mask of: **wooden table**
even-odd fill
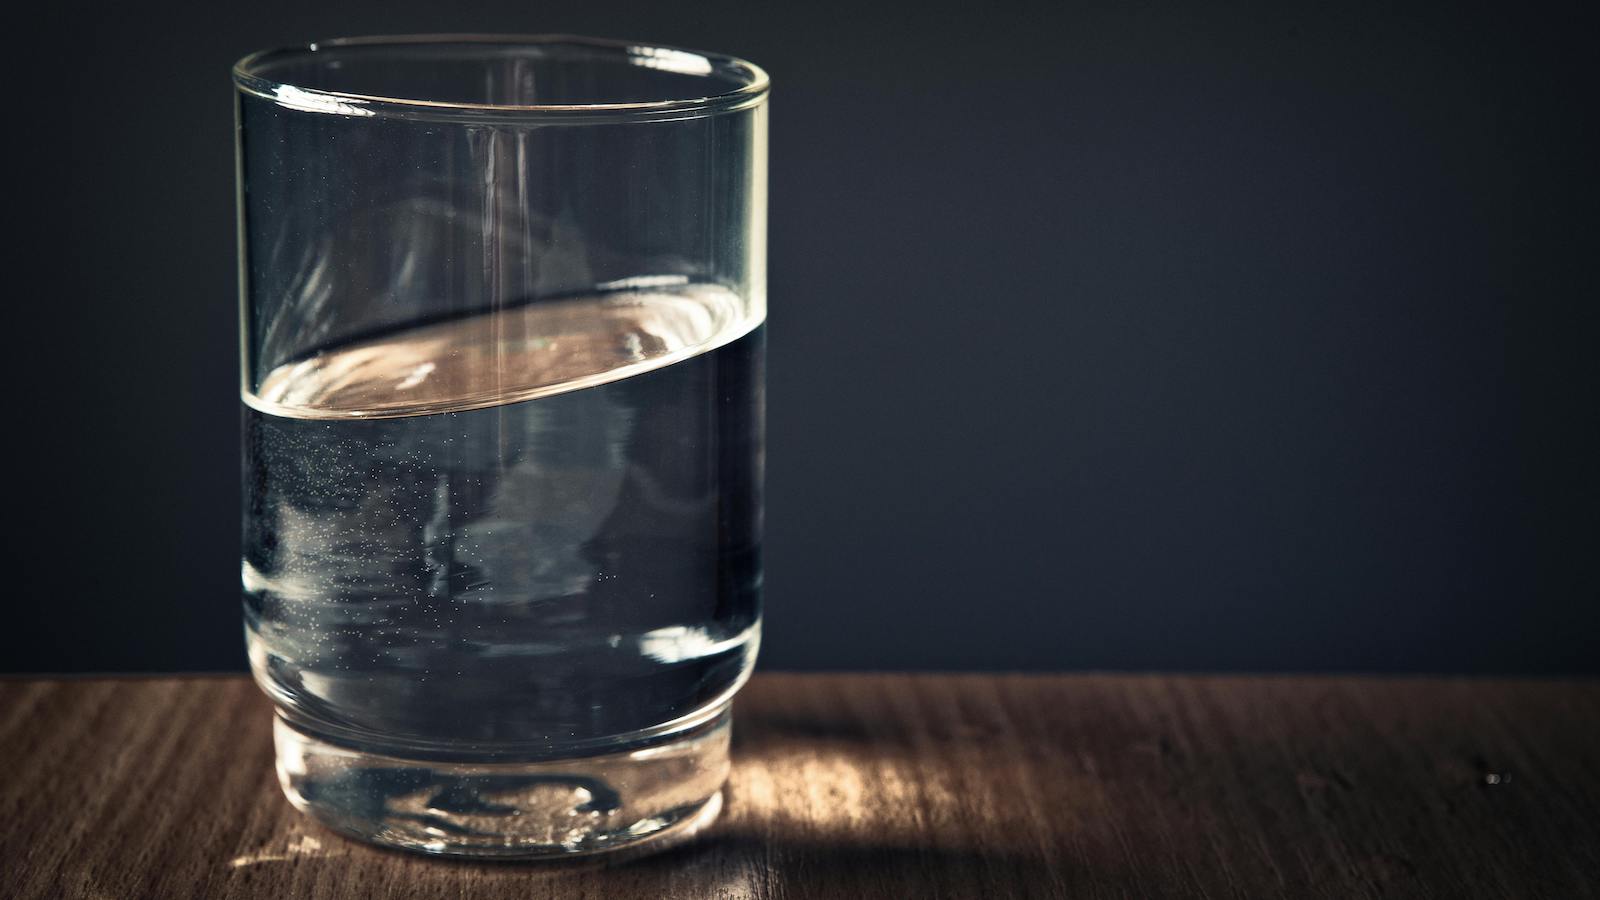
[[[734,768],[721,821],[695,843],[638,860],[529,864],[448,862],[379,850],[338,837],[295,813],[281,797],[273,776],[268,704],[243,677],[0,681],[0,896],[36,898],[437,897],[597,898],[1266,897],[1589,897],[1600,893],[1600,684],[1416,679],[1105,676],[932,676],[763,674],[737,700]]]

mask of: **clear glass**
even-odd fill
[[[367,840],[438,854],[521,856],[585,853],[686,835],[715,816],[728,767],[729,702],[752,668],[760,636],[767,78],[755,65],[715,54],[568,37],[433,36],[342,40],[255,54],[236,64],[244,471],[243,602],[254,678],[276,703],[278,775],[291,802],[334,828]]]

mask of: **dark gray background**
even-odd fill
[[[1595,133],[1587,35],[1563,8],[1516,5],[1098,3],[1008,7],[610,0],[556,3],[286,0],[269,4],[53,6],[14,27],[6,101],[14,238],[7,350],[11,565],[1,661],[11,671],[225,669],[243,666],[238,607],[236,351],[230,63],[253,48],[354,33],[568,31],[721,50],[762,62],[773,74],[768,667],[1597,672],[1596,614]]]

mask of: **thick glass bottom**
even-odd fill
[[[619,753],[525,762],[465,762],[410,759],[352,748],[313,735],[278,716],[274,727],[279,780],[291,804],[335,830],[365,841],[434,855],[513,858],[564,857],[631,848],[660,849],[687,838],[716,818],[729,768],[730,711],[727,707],[693,727]]]

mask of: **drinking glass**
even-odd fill
[[[244,472],[243,600],[250,668],[274,704],[278,777],[291,803],[337,830],[375,842],[437,854],[519,856],[588,853],[689,834],[716,816],[729,763],[730,700],[750,673],[760,639],[767,78],[757,66],[724,55],[580,37],[447,36],[344,39],[253,54],[236,64]]]

